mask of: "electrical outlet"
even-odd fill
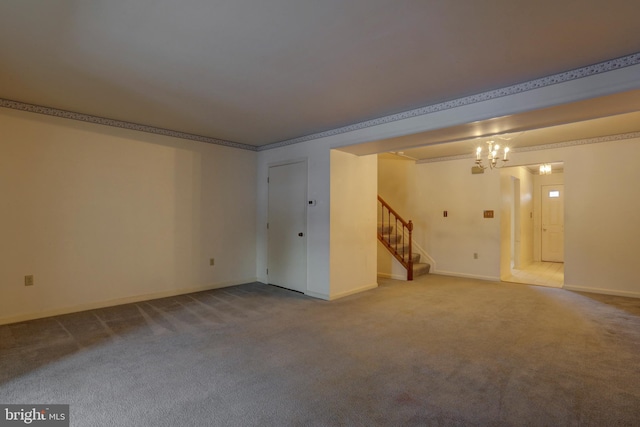
[[[34,284],[34,276],[32,275],[26,275],[25,278],[25,286],[33,286]]]
[[[478,259],[478,253],[474,253],[473,255],[474,259]]]
[[[215,260],[214,258],[210,258],[210,266],[214,266],[215,264]]]

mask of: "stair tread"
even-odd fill
[[[396,246],[392,245],[392,248],[396,249],[396,250],[400,255],[401,256],[404,254],[403,258],[408,259],[409,248],[408,245],[395,247]],[[420,254],[415,252],[412,252],[412,259],[414,264],[419,263],[420,259]]]
[[[382,239],[387,242],[393,244],[397,243],[396,242],[400,243],[402,240],[402,236],[391,235],[387,234],[382,234]]]
[[[422,275],[428,274],[430,270],[430,264],[426,263],[416,263],[414,264],[413,265],[413,273],[414,277]]]
[[[378,237],[396,258],[405,266],[411,265],[413,276],[418,276],[429,273],[430,269],[430,264],[422,262],[420,254],[413,250],[413,245],[406,244],[411,242],[411,220],[407,222],[403,219],[378,195],[379,207],[383,210],[378,212],[378,216],[377,229]],[[405,234],[409,237],[405,240]]]

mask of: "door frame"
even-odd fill
[[[513,269],[519,269],[521,266],[521,224],[521,186],[520,179],[513,176],[511,176],[511,217],[510,244],[511,248],[510,259],[510,267]]]

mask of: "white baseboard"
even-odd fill
[[[430,264],[430,267],[432,271],[436,270],[437,268],[437,264],[435,260],[419,245],[418,245],[414,239],[413,244],[417,250],[417,252],[421,255],[421,262],[424,262],[425,261]],[[422,259],[423,257],[424,261]]]
[[[378,287],[378,282],[371,284],[355,289],[336,294],[330,295],[329,298],[331,301],[351,295],[369,290],[374,289]]]
[[[329,301],[330,299],[329,295],[324,294],[311,291],[306,291],[305,294],[306,295],[311,297],[320,299]]]
[[[464,273],[452,272],[440,270],[436,270],[431,272],[432,274],[449,276],[467,278],[483,280],[488,281],[500,281],[500,277],[496,276],[487,276],[471,274]]]
[[[406,275],[402,275],[385,273],[378,272],[377,275],[377,276],[382,278],[389,279],[400,280],[407,281],[407,279]]]
[[[8,324],[43,318],[108,307],[150,300],[180,295],[221,288],[256,282],[257,278],[254,277],[243,280],[222,282],[202,287],[196,287],[175,289],[146,294],[94,302],[72,306],[35,312],[0,318],[0,325]]]
[[[567,290],[580,292],[595,293],[609,295],[628,297],[636,298],[640,298],[640,292],[628,291],[609,289],[584,287],[580,286],[568,285],[564,284],[563,289]]]

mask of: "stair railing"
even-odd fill
[[[400,216],[385,200],[378,196],[378,207],[381,218],[381,226],[378,230],[378,239],[394,256],[407,270],[407,281],[413,280],[412,236],[413,224],[411,220],[407,221]],[[405,246],[404,236],[408,236],[408,241]],[[389,229],[389,233],[384,232]]]

